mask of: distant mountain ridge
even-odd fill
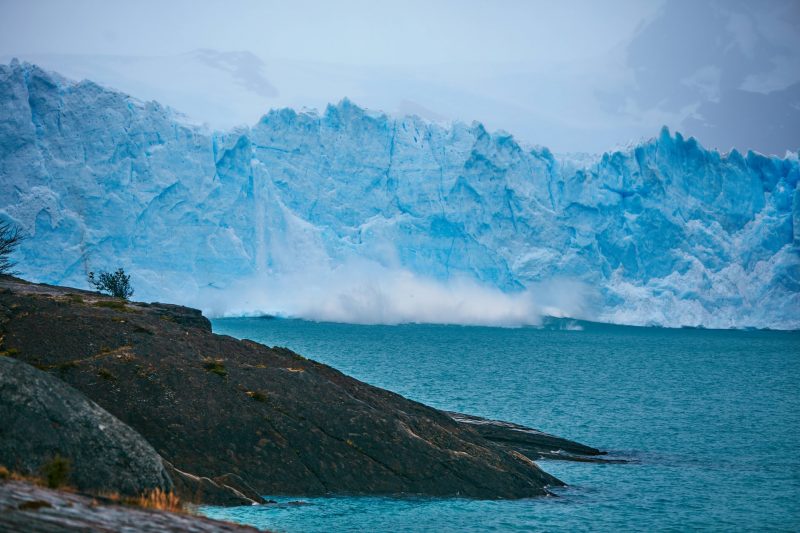
[[[379,314],[374,321],[449,321],[446,315],[426,316],[426,289],[442,290],[460,311],[473,296],[513,308],[510,323],[535,323],[541,314],[558,314],[618,323],[675,326],[800,328],[800,166],[797,152],[782,158],[733,151],[724,155],[663,129],[658,137],[630,148],[589,159],[557,156],[545,148],[525,148],[504,132],[490,133],[479,123],[442,126],[414,117],[398,118],[365,111],[346,99],[318,114],[285,109],[268,112],[255,126],[215,134],[179,121],[173,112],[153,102],[143,103],[87,81],[74,83],[30,65],[14,62],[0,67],[0,215],[18,222],[31,235],[21,249],[20,269],[25,276],[42,282],[82,284],[86,271],[122,265],[132,273],[138,297],[175,300],[222,312],[267,311],[306,317],[308,308],[295,307],[291,297],[316,298],[323,312],[310,318],[354,320]],[[230,294],[240,295],[244,280],[245,301],[261,288],[265,300],[217,307]],[[467,322],[482,323],[480,308],[468,317]],[[327,294],[337,284],[353,291]],[[511,295],[508,302],[485,290]]]

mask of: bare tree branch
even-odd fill
[[[12,254],[25,238],[25,236],[15,224],[8,222],[0,222],[0,274],[13,274],[12,268],[18,264],[10,258]]]

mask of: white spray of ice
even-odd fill
[[[239,282],[223,290],[205,289],[198,292],[193,304],[203,309],[210,317],[266,314],[320,321],[371,324],[430,323],[515,327],[540,324],[543,316],[580,317],[586,314],[591,292],[585,285],[567,280],[557,280],[540,284],[523,291],[508,293],[466,277],[443,281],[420,276],[404,269],[391,269],[371,262],[353,261],[328,270],[316,270],[276,276],[262,276]]]

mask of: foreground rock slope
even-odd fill
[[[24,481],[0,481],[0,532],[60,533],[65,532],[129,532],[160,533],[164,532],[187,533],[244,533],[259,531],[253,528],[209,519],[193,515],[160,511],[120,505],[106,499],[80,494],[43,488]]]
[[[516,498],[547,494],[547,487],[563,484],[518,451],[486,440],[471,424],[461,424],[445,413],[361,382],[283,348],[274,348],[211,333],[209,322],[195,310],[169,305],[129,303],[85,291],[33,284],[6,277],[0,279],[0,331],[3,353],[50,372],[79,390],[142,435],[163,458],[182,471],[210,477],[232,474],[261,494],[394,494],[401,493],[492,498]]]

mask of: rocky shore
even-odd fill
[[[549,459],[579,462],[612,463],[624,463],[629,462],[624,459],[604,457],[607,453],[598,449],[573,441],[546,433],[536,429],[509,422],[493,420],[455,412],[446,412],[457,422],[470,426],[486,439],[510,451],[517,451],[532,459]]]
[[[209,519],[192,514],[167,512],[121,505],[107,498],[45,488],[23,481],[0,482],[0,531],[15,532],[57,533],[73,531],[80,532],[94,531],[102,532],[135,531],[145,533],[173,532],[178,533],[245,533],[259,531],[253,528]]]
[[[591,459],[602,451],[517,425],[440,411],[359,381],[284,348],[270,348],[254,342],[213,334],[208,320],[197,310],[168,304],[127,302],[83,290],[28,283],[12,277],[0,277],[0,412],[9,423],[0,428],[0,463],[23,472],[36,473],[57,454],[71,463],[69,483],[83,490],[134,493],[155,487],[176,492],[188,501],[225,505],[263,503],[260,494],[412,494],[485,498],[519,498],[544,495],[562,482],[542,470],[531,460],[540,457]]]

